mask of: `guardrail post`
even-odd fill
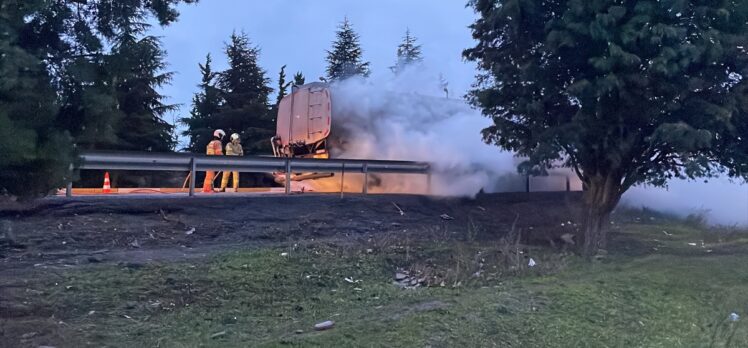
[[[530,191],[530,176],[528,175],[526,175],[525,180],[525,190],[528,194]]]
[[[190,164],[190,169],[189,190],[189,196],[194,196],[196,177],[196,161],[195,157],[191,157]]]
[[[344,193],[344,182],[345,168],[345,164],[343,161],[341,171],[341,176],[340,193],[340,197],[342,200]]]
[[[72,181],[68,181],[66,185],[66,197],[72,197],[73,194],[72,189],[73,191],[72,186],[73,185]]]
[[[285,187],[285,194],[290,194],[291,190],[291,165],[290,158],[286,158],[286,171],[285,176],[286,174]]]
[[[363,166],[364,179],[363,186],[363,193],[364,195],[368,194],[368,163],[364,163]]]

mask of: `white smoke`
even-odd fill
[[[513,154],[484,143],[479,133],[492,122],[472,108],[459,96],[450,95],[449,100],[440,86],[438,73],[432,73],[422,65],[409,68],[397,75],[372,80],[351,79],[332,85],[333,107],[333,139],[337,133],[343,143],[337,143],[332,139],[332,155],[339,158],[409,160],[431,162],[435,173],[432,182],[432,193],[439,195],[472,196],[482,189],[489,192],[525,191],[525,180],[517,174],[518,160]],[[712,179],[708,183],[677,180],[671,182],[668,189],[641,186],[633,188],[624,196],[622,203],[685,215],[696,213],[705,214],[711,223],[748,225],[748,185],[724,179]],[[581,184],[575,176],[567,171],[557,170],[557,177],[531,179],[531,191],[559,191],[565,188],[565,176],[571,175],[571,190],[581,190]],[[419,177],[397,176],[388,178],[384,176],[381,186],[383,192],[423,192],[425,179]],[[362,182],[354,182],[350,191],[360,190]],[[339,183],[334,181],[333,187],[338,187]]]
[[[490,120],[468,105],[460,96],[448,99],[439,84],[438,74],[424,73],[423,66],[415,66],[398,74],[379,80],[351,79],[332,85],[333,121],[331,151],[333,157],[345,158],[426,161],[433,165],[432,193],[439,195],[474,195],[482,189],[487,192],[510,189],[502,186],[500,178],[515,177],[517,161],[512,154],[486,144],[481,139],[480,131],[490,124]],[[387,191],[416,192],[423,187],[424,179],[411,176],[400,176],[388,179],[386,175],[381,178]]]
[[[622,204],[634,207],[646,207],[683,216],[694,214],[704,215],[709,223],[714,224],[748,226],[748,184],[726,178],[708,179],[709,182],[699,181],[674,180],[669,183],[667,188],[657,188],[649,186],[641,186],[630,189],[623,197]]]

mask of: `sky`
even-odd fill
[[[161,90],[170,103],[181,104],[181,109],[172,115],[170,121],[188,114],[192,96],[198,89],[200,78],[198,63],[203,62],[208,52],[213,56],[215,70],[225,69],[227,65],[223,50],[226,42],[233,31],[244,31],[261,50],[259,62],[275,85],[280,67],[286,64],[289,80],[296,71],[303,72],[309,83],[324,75],[326,50],[330,49],[338,25],[346,16],[360,37],[364,58],[371,63],[372,81],[389,79],[391,74],[389,68],[396,62],[396,49],[408,27],[422,46],[425,71],[442,73],[449,83],[450,97],[464,96],[473,82],[476,72],[475,65],[464,61],[461,55],[463,50],[474,45],[469,28],[476,16],[471,9],[465,7],[466,0],[390,0],[368,1],[342,0],[203,0],[195,5],[180,5],[180,20],[165,28],[155,26],[150,33],[161,37],[169,65],[168,70],[175,73],[172,83]],[[627,194],[627,204],[646,205],[658,209],[675,208],[681,213],[694,211],[711,210],[716,222],[748,224],[748,186],[721,179],[707,183],[673,181],[670,189],[636,188]],[[476,111],[476,118],[482,117]]]
[[[187,116],[192,96],[196,92],[200,78],[198,63],[203,62],[207,53],[212,54],[215,70],[225,69],[227,65],[223,49],[232,31],[244,31],[261,50],[259,62],[275,85],[280,67],[286,65],[288,79],[297,71],[303,72],[308,83],[324,76],[326,51],[330,49],[337,27],[344,18],[348,18],[359,35],[365,59],[371,62],[372,78],[392,72],[387,68],[395,64],[397,47],[408,27],[421,44],[425,62],[432,70],[441,72],[449,84],[450,94],[456,96],[465,94],[473,81],[476,72],[474,64],[462,60],[461,51],[473,45],[469,27],[476,17],[464,0],[390,0],[368,1],[334,0],[277,0],[269,1],[247,0],[203,0],[196,5],[179,5],[180,16],[178,22],[163,28],[155,26],[150,33],[161,37],[169,65],[168,70],[175,73],[172,83],[162,89],[170,103],[181,104],[181,109],[171,117]]]

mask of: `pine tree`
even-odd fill
[[[229,68],[219,74],[218,86],[222,93],[224,102],[215,116],[212,125],[216,128],[220,128],[229,133],[237,133],[241,135],[246,153],[270,153],[269,139],[275,134],[275,123],[268,101],[269,94],[274,90],[269,86],[270,80],[266,77],[266,73],[258,64],[259,48],[251,46],[249,39],[245,33],[238,34],[233,33],[225,49],[229,64]]]
[[[729,168],[728,174],[747,176],[748,147],[745,140],[748,136],[748,81],[743,75],[748,69],[744,46],[748,39],[748,1],[658,1],[502,0],[498,6],[495,0],[471,0],[469,4],[481,15],[471,27],[478,45],[463,52],[466,59],[477,62],[482,72],[469,98],[495,123],[483,131],[483,139],[527,158],[520,168],[526,172],[541,172],[560,163],[576,172],[585,187],[585,227],[580,235],[584,254],[589,256],[606,247],[606,233],[610,214],[626,191],[636,184],[664,185],[672,177],[694,178],[715,173],[723,165]]]
[[[300,72],[297,72],[294,76],[294,78],[293,85],[297,86],[301,86],[305,84],[305,79],[304,75]]]
[[[130,36],[140,41],[142,45],[158,44],[144,35],[149,23],[155,19],[160,25],[167,25],[176,20],[179,13],[174,8],[180,3],[193,3],[197,0],[134,1],[114,3],[110,0],[62,0],[45,2],[45,6],[28,19],[26,33],[34,36],[36,45],[49,50],[45,60],[53,76],[61,103],[60,113],[57,119],[57,125],[66,129],[75,137],[78,148],[132,148],[132,143],[121,137],[125,114],[119,107],[131,107],[122,105],[123,81],[131,80],[130,72],[118,65],[122,62],[134,60],[120,56],[126,51],[114,52],[124,36]],[[174,141],[169,137],[163,137],[162,130],[168,128],[160,117],[150,122],[154,129],[147,131],[162,141],[154,148],[165,149]],[[133,62],[132,67],[138,69],[150,63],[144,60],[141,67],[135,67],[140,63]],[[131,73],[140,75],[131,79],[143,79],[142,71]],[[149,60],[149,55],[140,51],[142,59]],[[167,77],[155,72],[156,79]],[[166,105],[153,105],[155,111]]]
[[[327,79],[330,82],[343,80],[355,76],[359,76],[368,77],[370,73],[369,68],[369,62],[363,62],[363,52],[359,43],[359,37],[346,17],[339,27],[336,33],[336,39],[331,50],[327,52],[327,56],[326,60],[328,65],[326,69]]]
[[[58,187],[71,177],[68,167],[72,160],[73,151],[70,137],[67,133],[54,127],[58,106],[51,79],[42,60],[46,56],[46,52],[35,47],[38,43],[28,37],[20,35],[26,25],[27,18],[40,9],[46,3],[38,0],[5,1],[0,6],[0,62],[0,131],[0,195],[10,194],[20,196],[33,196],[47,193],[51,188]]]
[[[181,134],[189,138],[189,143],[186,148],[189,152],[200,153],[204,152],[208,144],[212,139],[212,134],[215,128],[212,126],[213,118],[217,113],[222,103],[221,96],[221,92],[216,85],[217,73],[212,70],[212,58],[208,53],[204,64],[198,64],[202,77],[199,85],[200,91],[193,96],[190,117],[183,118],[179,121],[187,126],[187,129]]]
[[[122,35],[133,34],[141,40],[147,24],[155,19],[160,25],[167,25],[177,19],[178,13],[174,7],[180,3],[192,3],[196,0],[174,0],[158,1],[64,0],[52,1],[32,0],[28,1],[7,1],[0,3],[0,17],[4,21],[24,11],[23,21],[16,23],[19,27],[5,33],[10,37],[18,33],[23,49],[42,64],[48,79],[48,84],[57,100],[55,117],[47,120],[40,111],[35,119],[39,121],[44,120],[63,134],[67,131],[73,137],[74,145],[55,147],[60,150],[121,148],[123,136],[129,136],[129,131],[124,129],[123,121],[128,115],[124,110],[133,106],[121,104],[129,83],[143,78],[141,68],[150,64],[148,55],[141,55],[143,62],[131,65],[135,72],[127,71],[118,65],[124,60],[121,54],[113,51]],[[166,129],[166,134],[172,130],[163,122],[151,122],[156,134],[162,134],[158,129]],[[47,170],[41,178],[49,179],[48,184],[59,179],[59,174]],[[46,191],[50,186],[46,187],[21,188],[21,192],[37,193]],[[67,161],[64,167],[68,170],[70,157],[63,150],[55,158],[60,161]],[[45,171],[45,165],[36,164],[30,167],[29,174]],[[160,138],[167,149],[172,141],[169,134]],[[6,81],[6,75],[11,76],[9,71],[0,70],[0,81]],[[37,85],[38,98],[47,95],[42,87]],[[47,164],[52,165],[59,162],[51,159]],[[34,60],[29,60],[28,65],[35,65]],[[155,111],[159,105],[149,105]],[[29,66],[27,71],[36,71]]]
[[[165,113],[176,110],[176,105],[169,105],[164,103],[165,97],[159,93],[158,89],[171,80],[173,73],[165,72],[164,53],[157,38],[150,36],[136,38],[137,33],[123,34],[112,51],[112,58],[117,68],[116,74],[121,77],[116,86],[116,92],[119,108],[123,114],[117,134],[118,140],[117,149],[132,151],[146,151],[165,152],[174,150],[176,141],[172,136],[174,126],[164,120]]]
[[[397,52],[397,62],[395,66],[391,67],[392,71],[397,74],[405,68],[410,65],[422,62],[421,46],[416,43],[418,39],[411,35],[410,30],[406,28],[406,32],[402,42],[398,47]]]
[[[286,82],[286,76],[285,71],[286,65],[283,65],[279,73],[278,86],[278,93],[276,103],[275,105],[278,105],[283,98],[287,93],[287,89],[291,84],[291,82]]]

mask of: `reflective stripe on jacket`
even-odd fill
[[[229,156],[243,156],[243,149],[241,145],[242,144],[235,144],[232,142],[230,142],[226,144],[226,149],[225,154]]]
[[[212,140],[208,145],[206,150],[206,154],[209,155],[223,155],[222,150],[222,145],[220,140]]]

